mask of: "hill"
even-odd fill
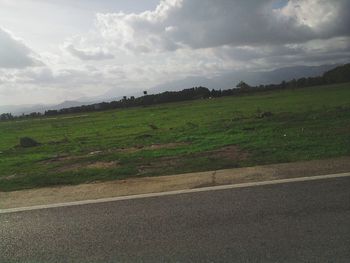
[[[200,77],[188,77],[183,79],[165,83],[152,88],[149,91],[150,94],[154,94],[169,91],[179,91],[185,88],[199,86],[203,86],[210,89],[223,90],[234,88],[236,84],[243,80],[252,86],[265,85],[273,83],[277,84],[283,81],[288,81],[294,79],[313,77],[320,76],[326,72],[340,65],[323,65],[321,66],[297,66],[281,68],[270,71],[236,71],[228,72],[212,78]]]

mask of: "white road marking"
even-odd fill
[[[167,196],[183,194],[192,193],[223,190],[241,188],[255,187],[259,186],[272,185],[284,184],[298,182],[302,182],[322,180],[329,179],[350,177],[350,172],[348,173],[334,174],[315,176],[295,178],[285,179],[281,179],[265,181],[245,183],[218,186],[190,189],[181,190],[165,192],[155,193],[142,194],[136,195],[115,197],[109,198],[105,198],[93,200],[87,200],[71,202],[64,203],[60,203],[45,205],[39,205],[35,206],[14,208],[6,209],[0,209],[0,214],[12,213],[19,212],[37,210],[53,208],[65,207],[85,205],[90,204],[94,204],[119,201],[128,200],[147,198]]]

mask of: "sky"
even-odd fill
[[[149,89],[160,84],[192,76],[205,76],[209,78],[237,70],[246,70],[261,71],[296,65],[317,65],[349,62],[350,48],[350,17],[347,12],[350,8],[350,1],[342,0],[167,0],[0,0],[0,105],[40,104],[53,104],[65,101],[102,96],[106,94],[128,95]]]

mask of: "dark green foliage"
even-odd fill
[[[23,137],[21,138],[20,139],[20,146],[26,148],[35,147],[40,145],[40,143],[33,139],[29,137]]]
[[[0,121],[4,121],[9,120],[15,119],[14,118],[11,113],[4,113],[0,115]]]
[[[337,83],[350,82],[350,64],[346,64],[346,65],[339,67],[336,68],[327,72],[323,75],[323,78],[326,83]]]
[[[240,89],[244,89],[243,90],[251,88],[251,86],[250,86],[246,83],[242,81],[239,83],[238,83],[236,87]]]

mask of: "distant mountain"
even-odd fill
[[[14,105],[0,106],[0,113],[12,113],[13,115],[17,115],[26,114],[34,112],[39,112],[43,113],[47,110],[58,110],[63,108],[67,108],[81,106],[85,104],[90,104],[90,103],[74,101],[66,101],[62,103],[55,105],[46,105],[42,104],[26,105],[17,105],[19,106]]]
[[[0,114],[3,113],[13,113],[11,114],[16,115],[27,114],[33,112],[44,112],[47,107],[49,107],[48,105],[40,104],[36,104],[34,105],[4,105],[0,106]]]
[[[275,83],[277,84],[285,80],[287,81],[304,77],[312,77],[319,76],[336,67],[338,65],[324,65],[320,66],[297,66],[282,68],[271,71],[236,71],[220,75],[213,78],[199,77],[191,77],[162,84],[154,87],[149,90],[150,95],[166,91],[178,91],[187,88],[198,86],[203,86],[212,89],[221,89],[223,90],[235,87],[238,82],[243,81],[253,86],[263,84],[263,85]]]
[[[138,97],[143,96],[143,90],[138,89],[130,87],[132,88],[128,89],[121,88],[115,89],[111,89],[105,93],[97,97],[94,97],[95,102],[97,99],[99,102],[103,101],[107,102],[119,100],[123,98],[123,96],[127,96],[128,97],[133,96]]]
[[[64,108],[76,107],[81,106],[88,103],[84,102],[76,101],[64,101],[64,102],[57,105],[51,106],[50,106],[46,109],[53,110],[58,110]]]

